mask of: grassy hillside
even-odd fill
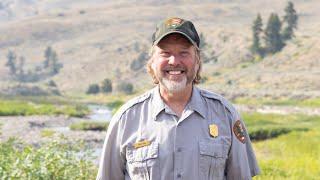
[[[84,93],[90,83],[99,83],[105,78],[111,78],[113,82],[128,81],[133,82],[137,91],[153,86],[145,70],[134,71],[130,69],[131,62],[138,57],[141,52],[147,52],[150,47],[151,35],[157,22],[165,17],[178,16],[193,20],[199,31],[205,35],[210,51],[214,51],[218,61],[209,63],[204,65],[203,74],[209,79],[202,86],[220,93],[235,94],[251,94],[255,96],[276,95],[288,95],[287,89],[293,89],[289,92],[289,96],[308,94],[313,97],[319,95],[319,60],[319,23],[319,13],[320,4],[317,0],[301,1],[293,1],[299,15],[299,28],[296,34],[296,38],[285,47],[283,51],[273,56],[267,57],[259,62],[252,62],[252,56],[248,50],[250,43],[251,35],[250,30],[252,22],[258,12],[260,12],[265,23],[270,12],[277,12],[281,17],[287,1],[256,1],[252,0],[206,1],[197,2],[191,1],[160,2],[151,0],[132,3],[127,1],[105,2],[98,0],[87,2],[81,1],[77,3],[59,0],[51,1],[32,1],[33,14],[24,14],[26,8],[32,6],[24,1],[15,1],[11,7],[3,6],[1,13],[10,11],[13,17],[0,21],[0,90],[5,91],[8,86],[14,86],[13,82],[8,75],[8,69],[4,66],[8,49],[16,52],[17,56],[25,56],[27,68],[31,69],[43,62],[45,48],[50,44],[56,51],[59,59],[64,65],[60,73],[52,78],[57,84],[59,89],[62,93]]]

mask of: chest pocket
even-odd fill
[[[128,147],[127,150],[126,154],[127,162],[127,170],[129,175],[132,180],[153,180],[160,179],[160,175],[159,171],[160,171],[158,154],[159,150],[158,143],[152,142],[150,145],[142,147],[136,149],[132,147]]]
[[[201,180],[223,180],[224,178],[224,174],[226,162],[228,155],[228,148],[229,148],[227,144],[223,144],[223,142],[201,141],[199,143],[199,171],[200,175],[199,176]]]

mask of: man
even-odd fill
[[[128,102],[115,114],[109,126],[105,141],[97,179],[110,180],[174,180],[209,180],[229,179],[242,180],[247,180],[259,173],[259,168],[256,161],[247,132],[239,115],[232,105],[219,95],[200,89],[195,86],[199,81],[201,65],[199,45],[200,41],[198,34],[192,22],[178,18],[171,18],[162,22],[157,26],[156,31],[153,35],[153,43],[151,57],[147,65],[148,70],[157,86],[150,91]]]

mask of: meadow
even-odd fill
[[[241,112],[243,118],[253,143],[262,174],[254,178],[255,180],[290,179],[320,179],[320,146],[319,142],[320,136],[320,116],[312,116],[304,114],[287,114],[289,115],[253,113]],[[80,142],[68,144],[63,137],[59,140],[54,139],[37,147],[28,145],[13,139],[0,143],[0,177],[6,179],[94,179],[97,171],[97,165],[92,163],[92,152],[88,151],[82,151],[87,148]],[[0,101],[0,115],[25,115],[42,114],[47,115],[62,114],[79,116],[74,114],[78,109],[83,115],[89,111],[80,104],[62,103],[54,103],[47,101],[30,102],[25,100],[6,100]],[[71,130],[105,130],[109,123],[93,122],[92,123],[84,122],[73,123],[70,127]],[[111,98],[99,100],[115,110],[124,102],[126,98],[119,100]],[[48,138],[57,133],[50,130],[42,130],[42,136]],[[320,107],[315,103],[306,107]],[[277,103],[280,105],[290,105],[292,101],[289,103]],[[247,103],[258,102],[257,100],[252,100]]]
[[[87,107],[83,105],[77,104],[67,104],[62,102],[56,103],[49,102],[45,101],[32,101],[24,99],[25,100],[18,100],[16,99],[12,100],[4,99],[0,99],[0,116],[18,116],[39,115],[64,115],[76,117],[82,117],[89,113],[89,111]]]

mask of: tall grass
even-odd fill
[[[262,174],[254,178],[257,180],[276,180],[280,179],[301,180],[301,179],[308,180],[313,180],[320,179],[320,146],[319,142],[320,138],[320,132],[318,129],[320,126],[318,126],[317,129],[313,129],[309,131],[305,132],[292,132],[286,135],[281,136],[275,139],[254,143],[254,146],[260,166],[262,170]]]
[[[78,105],[62,105],[48,104],[40,103],[42,104],[37,104],[32,102],[15,100],[1,100],[0,103],[0,116],[9,116],[20,115],[24,116],[29,115],[57,115],[62,114],[70,116],[81,117],[85,115],[89,112],[88,108],[86,106]]]
[[[289,131],[277,135],[270,139],[262,141],[254,141],[254,147],[260,166],[263,173],[255,178],[257,180],[272,180],[285,179],[296,180],[305,179],[309,180],[316,179],[320,179],[320,121],[320,116],[294,115],[261,114],[259,113],[245,113],[242,115],[245,120],[249,133],[253,134],[267,130],[275,131],[284,128]]]

